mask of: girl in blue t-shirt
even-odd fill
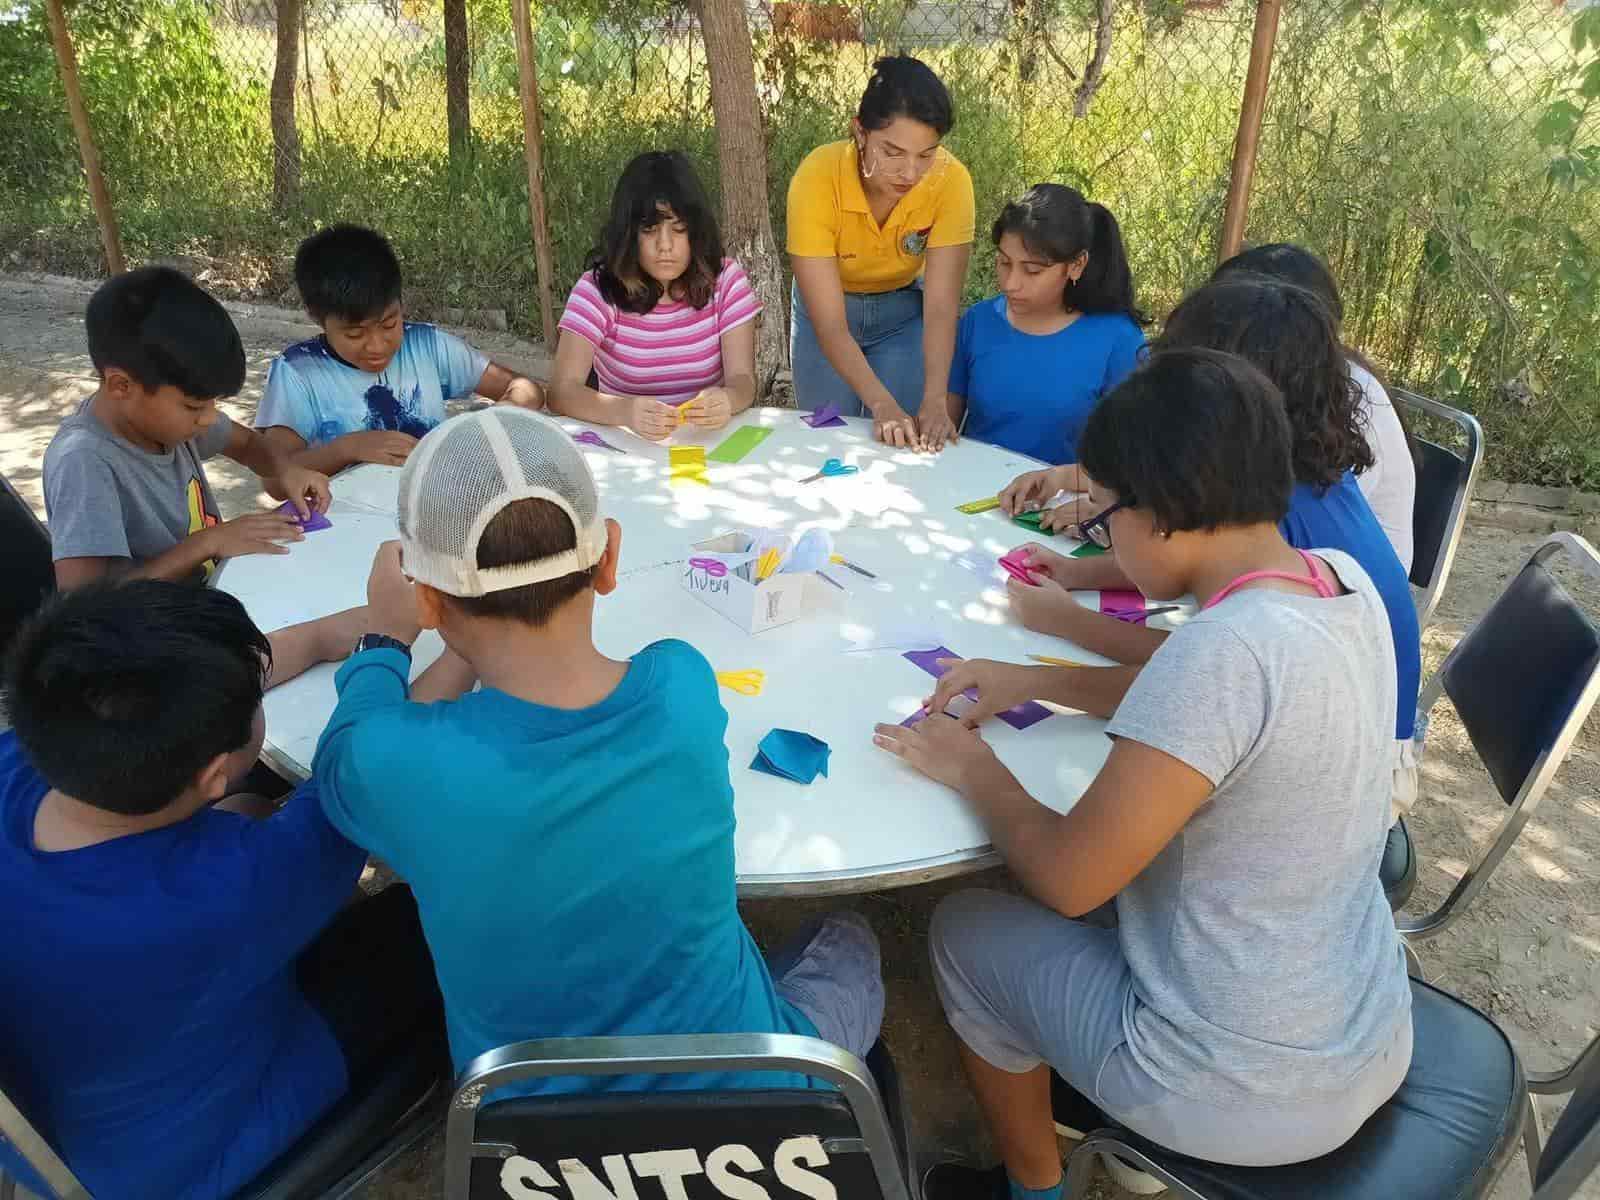
[[[1065,186],[1043,182],[1004,208],[992,228],[1000,293],[970,307],[960,322],[949,384],[951,416],[967,435],[1054,464],[1075,463],[1077,439],[1097,401],[1131,372],[1144,351],[1143,316],[1135,306],[1133,285],[1118,224],[1109,210]]]

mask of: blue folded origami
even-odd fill
[[[752,769],[803,784],[810,784],[818,775],[827,776],[828,760],[831,752],[827,743],[809,734],[789,729],[773,729],[759,742],[757,755],[750,765]]]

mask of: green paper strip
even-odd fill
[[[1012,518],[1014,523],[1045,536],[1058,536],[1060,531],[1046,531],[1041,528],[1041,523],[1044,513],[1040,511],[1016,513]]]
[[[1069,557],[1082,558],[1102,555],[1107,553],[1106,549],[1092,542],[1085,542],[1072,552]]]
[[[706,455],[709,460],[724,463],[734,463],[739,461],[760,444],[774,431],[768,427],[748,425],[737,430]]]

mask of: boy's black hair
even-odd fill
[[[306,310],[319,324],[332,315],[351,323],[376,319],[402,297],[402,276],[400,264],[387,238],[372,229],[352,224],[337,224],[307,237],[297,248],[294,265],[295,280]]]
[[[52,787],[95,808],[124,815],[147,815],[175,801],[211,760],[248,744],[270,662],[270,645],[235,597],[218,590],[162,581],[135,580],[92,584],[54,597],[21,628],[11,648],[6,669],[6,702],[13,727],[32,764]]]
[[[604,299],[626,312],[647,313],[661,300],[664,288],[641,268],[638,246],[639,233],[655,229],[669,214],[688,228],[691,261],[679,281],[684,289],[683,299],[694,308],[705,309],[711,302],[724,259],[724,246],[716,216],[702,185],[687,158],[679,151],[653,151],[638,155],[627,164],[614,190],[609,215],[589,264]]]
[[[1151,513],[1159,530],[1177,532],[1280,522],[1288,512],[1293,482],[1290,458],[1291,431],[1279,391],[1265,374],[1237,355],[1202,349],[1159,350],[1102,399],[1090,415],[1078,444],[1080,465],[1098,483]]]
[[[1374,464],[1372,452],[1365,436],[1360,389],[1353,379],[1329,309],[1312,293],[1298,287],[1259,277],[1240,275],[1208,284],[1186,297],[1170,315],[1155,349],[1206,348],[1240,354],[1264,372],[1281,392],[1293,434],[1293,468],[1297,481],[1325,489],[1338,481],[1346,471],[1363,472]]]
[[[1066,263],[1087,251],[1088,261],[1079,279],[1066,285],[1062,298],[1066,309],[1090,313],[1123,313],[1142,325],[1149,319],[1135,304],[1133,282],[1119,225],[1111,212],[1101,204],[1088,202],[1076,189],[1053,183],[1037,183],[1020,198],[1006,205],[992,227],[992,241],[997,247],[1005,234],[1017,234],[1029,251],[1053,263]]]
[[[538,497],[509,502],[485,527],[479,541],[476,558],[479,569],[519,565],[576,548],[576,534],[571,519],[558,506]],[[553,579],[474,597],[447,597],[447,601],[469,616],[498,618],[522,622],[537,628],[546,625],[562,605],[592,585],[593,567]]]
[[[170,384],[191,398],[207,400],[236,395],[245,379],[245,357],[239,333],[225,307],[185,275],[170,267],[152,266],[117,275],[98,287],[88,302],[85,323],[89,354],[99,374],[118,367],[149,391]]]
[[[1210,282],[1241,276],[1259,276],[1300,287],[1318,297],[1328,309],[1337,329],[1343,325],[1344,307],[1334,276],[1325,262],[1309,250],[1296,244],[1279,242],[1264,244],[1239,252],[1218,266],[1211,277]]]
[[[933,70],[920,60],[909,56],[886,56],[876,60],[873,71],[859,103],[857,118],[864,130],[871,131],[882,129],[898,117],[907,117],[930,127],[942,138],[954,128],[955,120],[953,106],[948,90]]]

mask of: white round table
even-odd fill
[[[659,446],[612,427],[595,431],[625,453],[583,446],[600,488],[602,511],[622,525],[620,586],[597,602],[595,636],[600,651],[623,660],[654,640],[676,636],[697,647],[719,672],[758,668],[766,673],[765,690],[753,698],[722,688],[737,816],[737,869],[741,895],[840,894],[910,884],[998,862],[984,829],[964,800],[872,745],[873,726],[909,717],[933,687],[933,678],[901,655],[908,642],[943,644],[958,655],[1025,662],[1029,652],[1107,662],[1065,642],[1025,630],[1009,613],[998,556],[1034,536],[994,510],[972,517],[955,506],[993,494],[1035,461],[967,439],[932,456],[877,445],[868,421],[812,430],[794,410],[758,409],[713,432],[686,428]],[[330,529],[310,534],[285,556],[248,556],[225,563],[217,584],[240,599],[261,629],[269,630],[362,604],[375,547],[394,536],[398,469],[368,465],[336,477]],[[878,576],[871,581],[835,563],[827,572],[849,591],[814,586],[825,602],[793,622],[752,636],[683,589],[691,543],[735,528],[797,530],[814,524],[832,532],[836,552]],[[994,720],[982,732],[1033,796],[1062,812],[1074,804],[1109,754],[1104,720],[1059,710],[1021,732]],[[317,740],[335,704],[334,665],[328,663],[266,693],[266,759],[289,776],[308,776]],[[805,731],[832,748],[828,774],[805,786],[750,769],[759,740],[775,727]],[[709,486],[669,483],[668,449],[682,444],[712,447],[746,423],[769,426],[772,434],[737,464],[709,463]],[[861,469],[853,475],[798,482],[835,456]],[[414,649],[416,674],[442,650],[437,634],[426,633]],[[889,641],[899,648],[860,649]],[[571,432],[586,426],[561,418]],[[1097,606],[1096,592],[1079,600]]]

